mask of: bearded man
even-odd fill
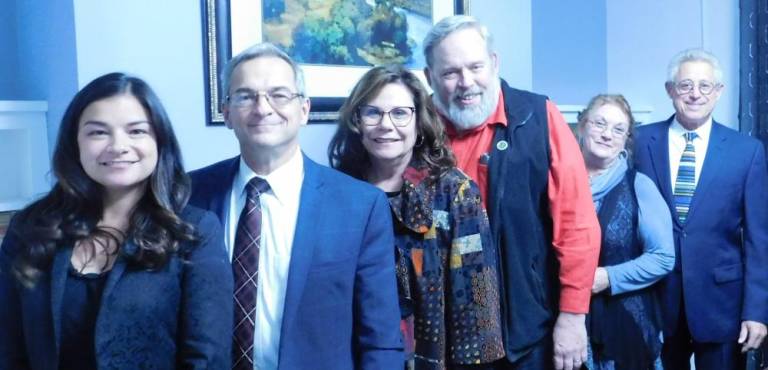
[[[588,311],[592,285],[599,254],[600,230],[593,204],[586,171],[578,145],[569,127],[555,105],[544,96],[512,88],[499,78],[499,64],[488,29],[470,16],[453,16],[441,20],[428,33],[424,42],[424,54],[427,60],[425,74],[434,92],[433,101],[442,117],[459,167],[479,184],[488,214],[500,261],[500,293],[506,357],[489,367],[493,369],[579,369],[587,358],[585,315]]]

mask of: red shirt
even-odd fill
[[[553,223],[552,243],[560,265],[559,277],[561,285],[560,298],[560,312],[588,313],[591,290],[598,259],[601,239],[600,230],[593,203],[586,170],[579,147],[569,126],[555,104],[547,99],[546,105],[550,150],[550,163],[548,181],[548,195]],[[496,125],[508,125],[503,96],[500,91],[499,102],[495,110],[483,124],[474,129],[459,133],[447,119],[443,117],[450,145],[456,157],[458,167],[473,179],[479,186],[484,204],[487,210],[488,178],[487,156],[490,150]]]

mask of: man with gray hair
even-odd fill
[[[700,49],[690,49],[677,54],[670,63],[665,87],[676,112],[668,120],[638,127],[635,158],[638,169],[653,180],[666,200],[672,213],[676,256],[675,268],[660,283],[664,337],[662,360],[665,369],[690,369],[690,356],[694,354],[696,369],[722,370],[744,368],[744,358],[738,353],[759,347],[765,336],[768,315],[768,178],[763,145],[759,141],[728,128],[713,120],[712,113],[723,89],[722,73],[719,62],[712,54]]]
[[[228,62],[223,74],[224,98],[222,106],[227,128],[233,130],[239,142],[240,155],[191,173],[193,192],[189,203],[216,213],[224,226],[224,239],[230,253],[235,281],[235,312],[232,369],[287,370],[318,369],[356,370],[401,368],[404,360],[399,325],[400,317],[395,275],[392,221],[386,196],[376,188],[316,163],[301,153],[298,141],[299,128],[308,122],[310,102],[305,93],[302,70],[294,61],[274,45],[263,42],[245,50]]]
[[[544,96],[512,88],[499,78],[499,60],[492,48],[492,38],[485,26],[470,16],[453,16],[441,20],[430,31],[424,40],[424,54],[427,60],[426,76],[434,91],[433,100],[443,119],[458,166],[478,183],[487,209],[500,260],[502,316],[506,357],[489,367],[495,369],[579,369],[587,358],[585,316],[588,311],[592,286],[599,253],[600,231],[593,204],[585,167],[573,134],[555,105]]]

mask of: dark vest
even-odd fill
[[[550,153],[546,101],[546,97],[528,92],[510,88],[502,79],[502,89],[508,123],[506,127],[497,125],[490,153],[488,173],[488,211],[493,235],[498,251],[500,267],[502,314],[507,359],[515,361],[524,355],[545,336],[551,335],[555,314],[558,310],[558,297],[559,291],[558,268],[552,246],[552,223],[547,192]]]
[[[598,353],[603,360],[609,359],[616,362],[616,368],[626,370],[651,370],[654,360],[658,357],[661,346],[659,339],[660,327],[660,313],[654,286],[613,296],[606,292],[593,296],[590,305],[590,312],[587,322],[590,340],[594,351]],[[602,241],[598,266],[613,266],[636,258],[643,254],[643,248],[638,236],[638,204],[634,188],[635,170],[629,170],[620,183],[607,193],[598,212],[598,217],[602,232]]]

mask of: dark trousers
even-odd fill
[[[745,361],[740,352],[741,346],[735,341],[723,343],[710,343],[694,341],[690,334],[684,308],[681,304],[680,314],[677,331],[670,336],[665,336],[661,356],[664,369],[677,370],[690,370],[690,357],[694,354],[695,370],[729,370],[744,369]]]

